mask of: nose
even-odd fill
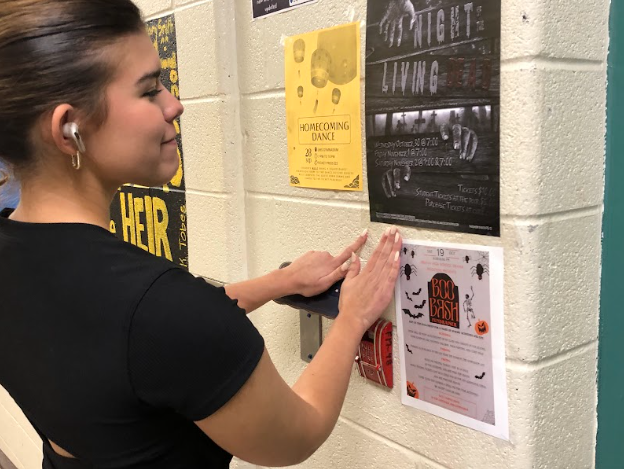
[[[175,97],[167,90],[166,102],[163,111],[164,117],[167,122],[173,122],[174,120],[182,115],[184,111],[184,107],[180,101]]]

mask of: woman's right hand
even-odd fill
[[[352,262],[341,288],[338,319],[348,320],[361,329],[359,331],[362,335],[381,315],[388,305],[393,295],[400,265],[399,255],[402,244],[402,237],[395,226],[386,230],[372,256],[362,270],[360,259],[356,256],[352,256]]]

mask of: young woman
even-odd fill
[[[178,169],[174,122],[184,109],[160,84],[160,60],[146,33],[138,9],[128,0],[0,0],[0,156],[21,182],[21,197],[16,211],[5,210],[0,217],[0,384],[7,389],[40,435],[44,444],[43,468],[227,468],[233,455],[263,466],[291,465],[306,459],[324,442],[334,427],[344,399],[357,346],[365,330],[381,315],[391,298],[398,271],[401,239],[395,228],[387,230],[364,269],[355,253],[366,241],[365,233],[336,257],[321,252],[309,252],[286,268],[256,279],[218,289],[167,262],[115,238],[108,231],[110,202],[123,182],[155,187],[169,181]],[[264,346],[264,341],[245,314],[278,297],[295,293],[315,295],[346,275],[340,300],[340,314],[317,355],[291,389],[278,374]]]

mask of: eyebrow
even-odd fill
[[[143,82],[160,78],[162,72],[161,69],[159,69],[152,72],[149,72],[142,76],[137,82],[137,86],[140,86]]]

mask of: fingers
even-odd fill
[[[463,127],[459,124],[455,124],[452,128],[453,138],[453,142],[454,150],[459,150],[461,146],[462,128]]]
[[[397,38],[397,47],[400,47],[402,39],[403,31],[403,17],[400,17],[398,21]]]
[[[394,192],[392,178],[392,170],[387,170],[382,176],[382,187],[387,198],[389,198],[396,197],[396,193]]]
[[[396,167],[393,171],[394,187],[396,191],[400,190],[401,186],[401,169]]]
[[[378,272],[379,269],[382,269],[385,264],[387,256],[388,256],[393,244],[397,232],[397,228],[393,226],[386,230],[375,251],[366,266],[366,270],[369,272]]]
[[[471,129],[470,133],[471,137],[470,142],[470,146],[468,152],[467,156],[466,154],[467,161],[472,161],[475,155],[478,145],[478,137],[475,131]]]
[[[402,167],[402,174],[401,172],[403,179],[408,183],[411,177],[411,167],[408,165],[406,165]]]
[[[471,134],[470,135],[471,130],[467,127],[463,127],[462,129],[461,150],[460,155],[460,159],[466,159],[468,150],[468,145],[470,140]]]
[[[402,239],[397,229],[393,235],[391,234],[386,241],[386,242],[376,266],[376,270],[380,281],[383,281],[387,275],[395,259],[396,254],[398,253],[401,247]]]
[[[390,234],[391,228],[388,228],[383,234],[376,248],[368,262],[367,261],[366,269],[369,270],[373,269],[377,262],[380,256],[382,248]]]
[[[388,40],[388,35],[390,23],[390,21],[387,16],[386,19],[386,21],[384,26],[383,28],[383,32],[385,36],[384,41],[387,42]],[[388,11],[388,15],[389,17],[389,13]]]
[[[411,18],[410,23],[410,30],[412,30],[416,22],[417,18],[417,16],[413,6],[411,2],[408,2],[408,4],[407,11]]]
[[[388,8],[385,14],[380,23],[380,34],[386,33],[386,37],[385,40],[387,40],[387,24],[389,16],[390,16],[391,8]],[[385,31],[384,29],[384,25],[386,25]]]
[[[352,261],[346,276],[347,280],[357,276],[359,274],[361,267],[361,262],[359,257],[354,254],[352,256]]]
[[[368,237],[368,230],[365,230],[358,238],[341,253],[335,257],[333,262],[337,267],[343,264],[350,258],[353,253],[357,251],[365,244]]]
[[[398,271],[398,267],[400,263],[400,250],[402,246],[402,238],[399,232],[397,231],[392,244],[391,249],[386,261],[382,275],[386,277],[394,275],[393,271],[396,270]]]
[[[448,141],[450,136],[449,125],[445,123],[440,126],[440,131],[441,137],[443,141]]]
[[[394,38],[396,27],[396,21],[392,21],[390,26],[390,30],[389,34],[390,38],[389,47],[392,47],[394,42]]]

